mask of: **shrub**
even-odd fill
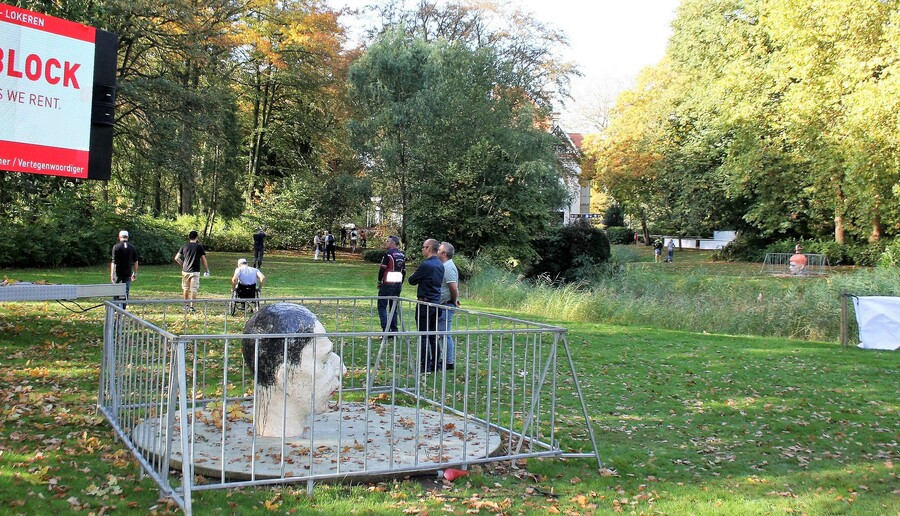
[[[365,249],[362,253],[363,261],[374,263],[380,263],[384,254],[384,250],[376,249]]]
[[[887,244],[877,263],[878,267],[885,268],[896,267],[900,267],[900,237]]]
[[[8,266],[37,267],[79,266],[94,265],[109,261],[112,246],[117,242],[117,234],[122,228],[129,231],[131,240],[139,251],[140,264],[160,264],[169,263],[183,241],[174,223],[145,216],[129,218],[117,213],[107,206],[96,206],[93,202],[76,199],[66,199],[54,206],[43,216],[27,224],[7,224],[0,227],[0,261]]]
[[[616,226],[606,228],[606,234],[611,245],[626,245],[634,243],[634,231],[628,227]]]
[[[180,247],[186,240],[186,235],[181,237],[175,224],[161,219],[156,219],[149,216],[141,216],[133,221],[129,226],[130,240],[138,249],[140,257],[140,263],[145,265],[170,263]]]
[[[476,268],[474,261],[461,254],[455,254],[453,258],[454,263],[457,267],[459,274],[459,281],[466,281],[474,275]]]
[[[849,258],[855,265],[872,267],[878,265],[881,257],[884,253],[887,247],[888,242],[882,241],[877,242],[858,244],[848,246],[846,251]]]
[[[233,227],[228,229],[220,229],[216,228],[211,234],[203,239],[203,244],[206,250],[232,252],[252,252],[253,248],[253,241],[252,232],[242,227]],[[271,247],[270,244],[265,247]],[[266,243],[271,244],[271,242]]]
[[[742,232],[738,234],[736,239],[728,243],[724,247],[713,254],[713,260],[722,261],[735,261],[758,262],[764,261],[767,250],[765,241],[753,235]],[[792,251],[793,247],[789,249]]]
[[[533,240],[532,244],[540,257],[528,271],[527,277],[535,277],[545,275],[553,279],[558,279],[566,282],[577,281],[588,278],[597,273],[597,267],[607,263],[611,255],[610,243],[605,233],[585,222],[581,222],[559,228],[555,233]]]
[[[854,262],[848,253],[849,247],[845,245],[838,244],[832,240],[811,240],[804,242],[800,242],[803,247],[803,252],[808,253],[824,255],[827,259],[829,264],[834,265],[849,265]],[[789,251],[779,251],[782,252],[789,252],[793,253],[796,242],[787,241],[782,247],[789,247]]]

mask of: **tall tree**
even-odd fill
[[[473,50],[460,42],[429,41],[397,31],[384,32],[350,71],[352,90],[360,105],[360,116],[352,124],[354,137],[385,205],[400,213],[402,238],[420,238],[428,234],[442,234],[466,241],[468,253],[505,239],[524,241],[523,254],[527,254],[528,237],[543,230],[552,211],[562,205],[561,167],[554,153],[554,138],[537,124],[547,114],[523,99],[523,93],[514,79],[517,72],[488,47]],[[516,184],[531,194],[509,195],[508,204],[488,205],[495,197],[487,191]],[[525,221],[513,221],[525,197],[541,215]]]

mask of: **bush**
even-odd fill
[[[130,240],[137,248],[139,252],[140,263],[146,265],[171,263],[172,259],[186,239],[186,235],[181,237],[174,223],[148,216],[142,216],[134,220],[128,227],[130,234]]]
[[[216,229],[208,236],[201,241],[207,250],[229,252],[243,252],[252,253],[253,247],[253,232],[241,227],[234,227],[227,229]],[[271,241],[267,238],[267,248],[271,248]]]
[[[532,245],[540,257],[527,272],[528,277],[546,276],[566,282],[579,281],[589,278],[597,272],[597,267],[605,265],[610,260],[611,250],[609,241],[605,233],[585,222],[581,222],[559,228],[555,233],[533,240]]]
[[[900,267],[900,237],[887,244],[878,261],[876,266],[883,268]]]
[[[724,261],[763,262],[767,251],[765,241],[753,235],[742,232],[738,234],[736,239],[728,243],[721,249],[715,252],[712,256],[713,260]],[[789,251],[793,251],[792,245]]]
[[[459,281],[466,281],[474,275],[476,268],[474,261],[461,254],[455,254],[453,258],[454,263],[457,267],[459,274]]]
[[[606,228],[606,234],[609,240],[610,244],[617,245],[626,245],[634,243],[634,231],[628,227],[616,226]]]
[[[365,249],[362,253],[363,261],[374,263],[380,263],[385,252],[384,250],[376,249]]]
[[[874,267],[878,265],[882,256],[887,248],[888,242],[882,241],[847,246],[847,255],[854,265]]]
[[[109,262],[112,247],[117,241],[118,232],[123,228],[130,232],[130,240],[139,250],[140,264],[160,264],[169,263],[181,244],[182,240],[174,223],[147,217],[129,218],[117,213],[107,206],[97,206],[91,201],[70,198],[60,201],[43,215],[27,224],[7,224],[0,227],[0,261],[8,266],[33,267],[84,266]]]

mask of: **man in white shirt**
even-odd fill
[[[256,297],[256,290],[261,289],[266,277],[259,269],[249,266],[246,259],[242,258],[237,261],[237,267],[234,272],[232,278],[232,289],[238,291],[238,297],[245,298],[252,298]]]

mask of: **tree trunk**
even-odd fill
[[[875,209],[873,216],[872,225],[872,231],[867,240],[871,243],[879,241],[884,235],[884,227],[880,217],[880,206],[876,204]]]
[[[640,210],[639,215],[640,223],[644,240],[644,244],[647,246],[651,246],[649,230],[647,222],[647,218],[644,210]]]
[[[840,186],[838,184],[836,193],[837,199],[837,203],[835,207],[835,216],[834,220],[835,224],[835,242],[839,244],[843,245],[845,240],[845,231],[843,218],[844,208],[844,195]]]
[[[154,175],[153,184],[153,189],[152,212],[154,217],[160,217],[162,213],[162,192],[161,175],[157,173]]]

